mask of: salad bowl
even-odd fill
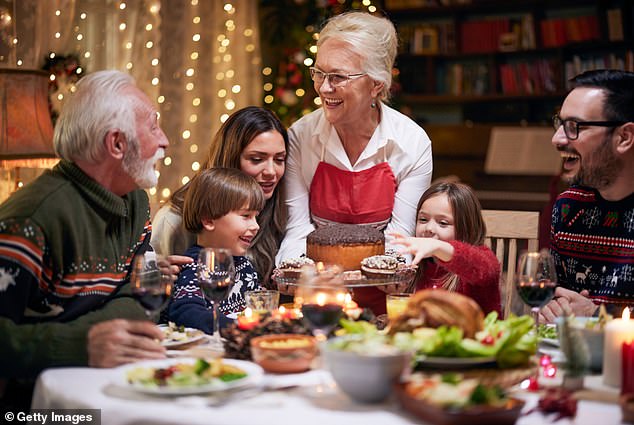
[[[385,345],[374,340],[363,340],[357,335],[349,335],[332,339],[322,345],[326,364],[339,388],[352,399],[364,403],[373,403],[382,401],[392,393],[393,384],[399,381],[403,373],[409,370],[410,354],[401,351],[392,346]]]
[[[504,390],[497,385],[487,384],[476,378],[468,378],[461,374],[449,373],[432,375],[419,373],[414,373],[403,382],[396,384],[394,388],[397,398],[404,409],[428,423],[439,425],[465,425],[469,424],[506,425],[514,424],[518,417],[524,405],[524,401],[507,396]]]
[[[399,383],[394,386],[394,391],[397,399],[403,408],[411,414],[428,423],[438,425],[471,425],[476,424],[499,425],[510,425],[515,424],[526,402],[516,398],[507,398],[499,403],[493,405],[489,404],[484,404],[470,405],[462,407],[444,407],[433,402],[421,399],[409,394],[404,383]]]

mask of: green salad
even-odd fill
[[[417,373],[410,376],[405,384],[405,392],[411,397],[422,400],[440,407],[447,408],[461,409],[468,407],[481,405],[494,406],[502,406],[506,403],[508,399],[504,391],[498,386],[491,386],[483,385],[476,379],[465,379],[459,374],[436,374],[429,376]]]
[[[547,324],[539,324],[538,327],[538,337],[541,339],[557,339],[558,337],[557,330],[555,326]]]
[[[401,350],[415,353],[415,358],[432,357],[458,357],[462,358],[477,357],[495,357],[499,367],[506,368],[526,364],[532,354],[536,353],[537,345],[537,338],[532,331],[534,322],[530,316],[511,316],[504,320],[498,320],[497,312],[491,312],[485,317],[483,330],[477,333],[474,339],[464,338],[462,330],[456,327],[441,326],[437,328],[430,328],[422,327],[410,332],[399,332],[391,336],[383,335],[389,344]],[[374,326],[366,322],[355,322],[342,320],[341,324],[346,333],[371,335],[382,334]]]

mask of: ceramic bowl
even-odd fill
[[[401,376],[409,367],[410,355],[405,353],[376,354],[368,353],[360,354],[355,352],[345,351],[334,347],[337,337],[322,346],[325,362],[339,388],[351,398],[356,401],[367,403],[379,402],[390,396],[394,384],[398,382]]]
[[[273,373],[297,373],[306,371],[310,369],[311,364],[317,353],[317,345],[314,337],[306,335],[290,334],[271,334],[253,338],[250,343],[253,361],[261,366],[265,371]]]

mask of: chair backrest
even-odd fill
[[[518,248],[533,251],[538,251],[539,212],[529,211],[481,210],[487,228],[485,244],[494,251],[501,265],[502,271],[500,286],[502,301],[502,312],[504,317],[513,311],[515,271],[517,266]]]

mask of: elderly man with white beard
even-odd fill
[[[569,311],[578,316],[590,316],[597,313],[600,305],[604,304],[609,312],[620,315],[620,309],[634,301],[634,73],[615,70],[587,71],[572,79],[574,87],[565,99],[560,112],[554,118],[555,133],[551,141],[563,157],[563,176],[573,185],[558,197],[552,212],[551,249],[557,269],[558,285],[554,299],[542,309],[542,320],[551,321]]]
[[[163,358],[166,352],[161,345],[162,333],[152,322],[145,320],[144,310],[130,297],[129,272],[133,258],[149,249],[151,228],[148,196],[144,190],[157,184],[155,163],[162,158],[169,143],[158,122],[158,111],[130,76],[118,71],[99,71],[84,77],[62,111],[55,129],[54,144],[60,163],[11,196],[0,208],[0,359],[0,383],[9,378],[33,378],[46,367],[83,365],[110,367],[136,360]],[[171,258],[172,265],[166,265],[168,273],[176,273],[181,258]]]

